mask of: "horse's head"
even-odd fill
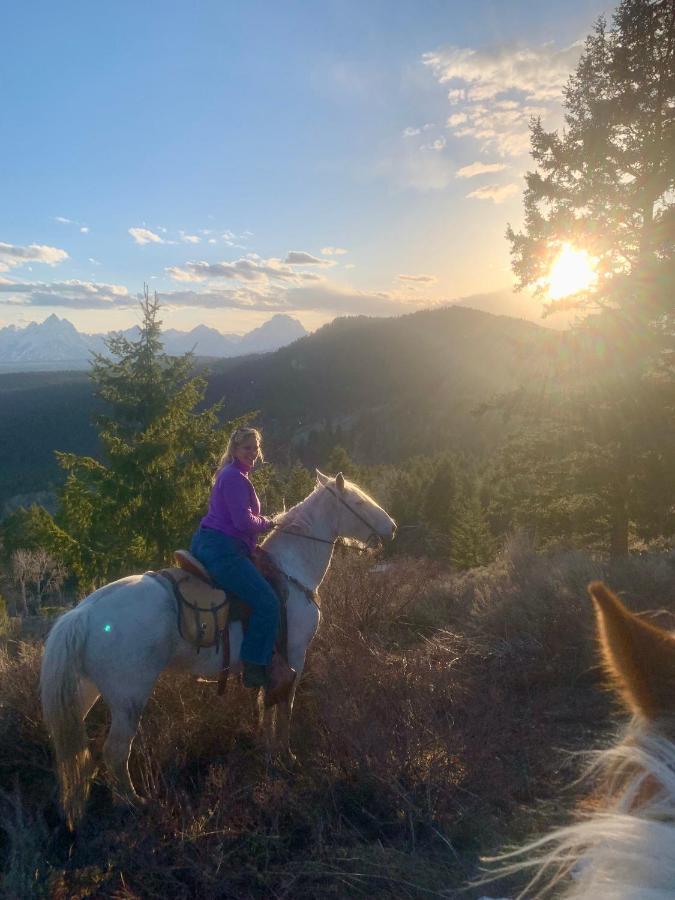
[[[509,861],[498,873],[532,871],[536,873],[521,896],[548,896],[551,890],[558,896],[579,900],[650,898],[659,900],[672,897],[675,880],[675,731],[675,636],[626,609],[617,596],[600,581],[588,585],[595,609],[602,662],[614,688],[635,719],[624,740],[598,755],[589,773],[597,778],[604,797],[605,808],[571,825],[558,829],[517,851],[500,857],[500,862]],[[572,879],[561,893],[559,879],[571,873]]]
[[[340,536],[353,538],[369,543],[373,541],[393,540],[396,529],[396,524],[383,508],[357,486],[345,479],[341,472],[333,479],[317,470],[317,485],[332,495],[336,510],[336,530]]]

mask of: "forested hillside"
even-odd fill
[[[215,368],[208,382],[207,401],[222,399],[230,417],[258,408],[269,442],[279,448],[291,446],[308,465],[318,464],[335,443],[346,445],[360,463],[400,462],[411,455],[433,453],[442,448],[475,450],[485,447],[497,423],[478,420],[473,413],[479,403],[532,377],[541,377],[544,360],[562,338],[531,323],[454,306],[390,319],[342,318],[270,356],[244,362],[222,373]]]
[[[357,461],[365,463],[399,462],[411,455],[434,453],[445,448],[475,450],[484,447],[499,423],[477,419],[472,412],[479,402],[533,374],[558,336],[523,321],[460,308],[446,308],[393,319],[343,318],[279,351],[262,356],[211,362],[206,404],[223,399],[223,417],[230,418],[254,410],[265,431],[270,454],[286,464],[296,456],[308,465],[322,464],[336,443],[345,445]],[[96,456],[97,441],[91,418],[99,411],[87,373],[11,373],[0,376],[0,505],[15,495],[48,489],[63,478],[54,456],[56,449]]]
[[[97,446],[96,432],[91,421],[97,407],[88,374],[83,372],[32,372],[0,374],[0,510],[10,497],[50,489],[63,478],[53,453],[56,449],[95,455]]]

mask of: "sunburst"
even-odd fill
[[[585,250],[575,248],[569,244],[565,244],[552,266],[547,279],[549,299],[556,300],[572,295],[592,287],[597,279],[594,261]]]

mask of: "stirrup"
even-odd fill
[[[212,579],[205,567],[190,553],[186,550],[181,549],[174,551],[174,558],[178,566],[196,576],[210,585],[213,585]]]

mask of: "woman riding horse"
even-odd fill
[[[248,474],[261,456],[261,433],[253,427],[242,427],[233,432],[214,476],[207,514],[202,520],[192,539],[191,552],[206,568],[218,588],[234,594],[251,609],[251,614],[240,654],[244,665],[243,681],[245,686],[257,689],[265,687],[267,704],[273,704],[288,695],[296,673],[278,653],[271,666],[280,620],[279,600],[275,592],[256,568],[250,557],[258,536],[274,528],[274,520],[260,515],[260,502]]]

